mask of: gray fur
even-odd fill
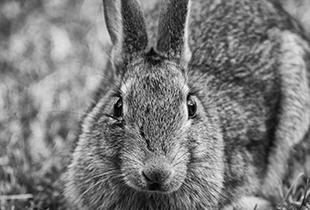
[[[110,35],[113,46],[112,58],[116,66],[117,70],[122,68],[122,65],[125,65],[129,62],[135,58],[137,53],[141,53],[146,47],[148,42],[145,22],[142,10],[141,10],[139,2],[135,0],[103,0],[103,6],[105,19],[108,31]]]
[[[121,13],[105,14],[108,29],[117,55],[121,55],[121,66],[114,66],[119,70],[114,82],[117,87],[111,84],[103,86],[98,90],[98,97],[82,122],[81,133],[67,173],[66,197],[78,209],[131,210],[208,209],[222,209],[253,210],[257,203],[259,210],[267,210],[276,205],[282,198],[277,189],[283,181],[293,174],[290,170],[302,164],[307,164],[304,160],[309,159],[310,143],[309,133],[310,105],[309,73],[310,69],[310,49],[309,42],[299,24],[278,6],[267,0],[223,0],[163,1],[158,26],[157,40],[153,41],[157,26],[154,14],[158,14],[159,4],[145,14],[151,42],[147,43],[145,22],[136,0],[124,1],[105,0],[106,8],[112,7]],[[123,103],[123,115],[121,123],[105,114],[113,115],[113,107],[121,96]],[[144,174],[165,180],[155,192],[150,189]],[[190,119],[187,105],[188,93],[197,102],[197,116]],[[120,24],[117,29],[112,29],[114,20]],[[122,21],[127,13],[135,16]],[[171,39],[177,39],[172,44]]]
[[[170,60],[174,59],[178,62],[183,63],[185,68],[191,57],[190,51],[188,47],[188,36],[187,21],[189,14],[190,5],[188,0],[163,0],[162,4],[159,22],[158,29],[158,39],[156,49],[161,53],[165,54]]]

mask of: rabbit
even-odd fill
[[[66,173],[65,197],[76,209],[128,210],[196,210],[207,209],[268,210],[274,208],[284,197],[278,192],[282,182],[291,175],[292,155],[301,153],[297,150],[302,143],[304,154],[299,160],[305,160],[310,153],[309,123],[310,117],[310,91],[309,87],[310,69],[310,44],[305,32],[298,22],[287,14],[277,2],[266,0],[162,0],[144,11],[137,0],[103,0],[104,19],[112,44],[111,60],[105,72],[111,72],[110,82],[103,81],[96,94],[95,100],[83,118],[76,146]]]

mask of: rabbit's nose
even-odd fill
[[[142,175],[147,184],[160,184],[158,185],[164,184],[170,181],[173,175],[172,170],[171,170],[167,168],[161,168],[147,167],[142,171]]]

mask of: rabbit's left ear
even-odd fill
[[[138,0],[103,0],[104,15],[108,31],[112,41],[113,45],[112,58],[114,62],[118,64],[124,62],[129,62],[133,59],[135,55],[140,53],[146,49],[148,43],[146,27],[144,16]]]
[[[188,22],[190,10],[190,0],[162,0],[162,5],[161,12],[159,20],[158,29],[157,51],[165,55],[170,59],[174,59],[186,68],[188,63],[191,58],[191,53],[188,44]]]

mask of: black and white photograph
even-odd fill
[[[0,0],[0,210],[310,210],[310,0]]]

